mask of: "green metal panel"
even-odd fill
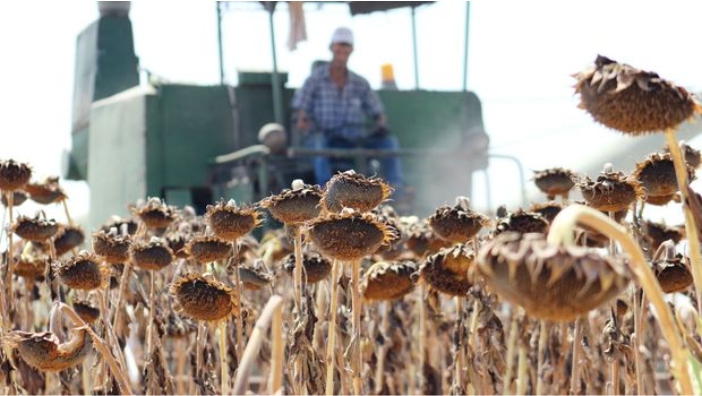
[[[71,161],[77,168],[73,171],[69,171],[65,177],[74,180],[87,180],[89,123],[92,103],[97,100],[105,98],[135,86],[139,84],[138,60],[134,52],[131,21],[126,17],[110,17],[101,17],[85,29],[78,36],[76,46],[72,124],[72,139]]]
[[[209,168],[208,161],[216,156],[228,153],[234,150],[234,134],[232,112],[226,86],[208,86],[164,85],[159,87],[159,106],[160,114],[155,115],[150,112],[149,117],[160,117],[161,128],[149,129],[147,157],[161,158],[163,177],[157,184],[167,187],[188,187],[201,186],[206,180]]]
[[[398,136],[401,146],[417,148],[429,147],[440,148],[452,148],[462,143],[464,134],[483,129],[482,113],[479,100],[476,95],[470,92],[411,91],[379,91],[378,93],[385,107],[388,120],[388,127]]]
[[[165,175],[165,168],[163,162],[164,148],[162,144],[163,127],[162,106],[162,102],[158,96],[158,90],[157,94],[146,98],[145,122],[145,133],[144,144],[145,158],[146,196],[151,197],[157,197],[161,196],[161,190],[164,183]]]
[[[64,177],[69,180],[87,180],[88,160],[88,145],[89,129],[87,122],[84,127],[72,133],[72,147],[69,156],[70,164]]]
[[[97,65],[97,70],[93,100],[98,100],[112,95],[139,84],[138,59],[134,53],[133,37],[131,21],[126,17],[118,17],[109,16],[100,18],[99,22]]]
[[[447,150],[459,148],[464,142],[466,135],[484,131],[481,106],[478,96],[471,92],[405,91],[379,91],[379,95],[385,107],[388,120],[388,127],[398,138],[401,147],[412,148],[441,149]],[[455,195],[471,196],[472,176],[476,166],[475,158],[459,157],[428,157],[403,157],[403,169],[406,183],[416,190],[415,214],[427,216],[439,205],[453,202]]]

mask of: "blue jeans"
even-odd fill
[[[369,149],[399,149],[399,144],[397,138],[391,135],[386,135],[380,136],[374,135],[362,138],[356,142],[341,138],[330,137],[321,133],[313,133],[308,135],[305,141],[305,147],[315,149],[338,148],[357,148],[359,147]],[[336,164],[341,163],[343,168],[333,170],[347,170],[353,168],[353,159],[344,159],[338,160],[323,156],[319,156],[312,159],[316,179],[316,183],[323,187],[332,176],[333,171],[332,167],[332,163]],[[399,156],[392,156],[379,158],[381,175],[392,187],[397,188],[402,186],[402,176],[401,161]]]

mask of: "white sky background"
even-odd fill
[[[600,143],[622,138],[591,121],[585,112],[576,108],[572,74],[590,65],[598,54],[650,71],[698,93],[702,88],[702,53],[699,49],[702,2],[669,1],[649,4],[627,1],[514,2],[484,1],[471,3],[468,85],[483,101],[484,121],[494,152],[520,157],[529,178],[532,171],[560,165],[578,172],[578,165],[607,149]],[[76,36],[98,16],[96,1],[31,2],[7,1],[0,15],[0,42],[4,51],[0,70],[3,104],[0,114],[0,159],[12,158],[32,163],[37,178],[60,173],[61,150],[70,148],[71,109]],[[307,41],[292,53],[286,47],[289,23],[286,5],[279,5],[275,18],[279,69],[289,71],[289,86],[298,87],[304,80],[314,59],[329,59],[328,42],[334,28],[345,24],[355,31],[356,45],[349,67],[368,78],[373,87],[380,87],[380,64],[392,62],[399,89],[414,89],[410,10],[403,9],[352,18],[344,5],[324,5],[320,12],[315,5],[306,4]],[[170,81],[209,84],[218,83],[218,71],[215,4],[210,2],[136,2],[132,2],[131,14],[136,50],[141,66]],[[444,1],[417,9],[420,88],[431,90],[460,90],[462,85],[465,4],[457,1]],[[272,64],[269,43],[268,15],[258,4],[236,4],[224,12],[224,50],[227,82],[236,83],[236,70],[270,70]],[[506,201],[516,208],[513,197],[518,195],[518,180],[512,164],[496,163],[490,169],[493,206]],[[87,188],[81,183],[64,182],[75,216],[87,214],[89,201]],[[475,203],[478,208],[486,202],[478,197]]]

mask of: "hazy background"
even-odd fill
[[[482,2],[471,3],[468,85],[482,99],[485,125],[491,139],[491,152],[519,157],[529,177],[532,171],[561,165],[578,173],[594,162],[600,163],[612,147],[624,147],[633,141],[592,122],[588,114],[578,109],[571,75],[592,64],[598,53],[643,69],[657,71],[661,76],[698,93],[702,88],[702,56],[698,48],[702,2],[671,1],[664,3],[585,1],[553,2]],[[0,15],[0,39],[3,51],[0,73],[3,100],[0,115],[0,159],[12,158],[32,163],[37,178],[60,173],[61,150],[70,148],[70,123],[76,36],[98,16],[96,1],[49,2],[10,2],[6,3]],[[278,4],[275,21],[279,69],[290,72],[288,86],[297,88],[306,79],[312,60],[329,58],[328,43],[333,29],[344,24],[355,31],[356,43],[349,67],[368,78],[373,87],[380,88],[380,64],[393,63],[399,89],[414,89],[410,9],[403,9],[352,18],[345,4],[309,4],[305,4],[308,40],[291,53],[286,47],[290,22],[286,4]],[[201,84],[219,83],[215,3],[211,2],[136,2],[132,2],[131,17],[140,65],[163,80]],[[446,1],[417,8],[417,23],[420,88],[430,90],[461,90],[462,84],[465,2]],[[267,12],[257,3],[236,3],[225,8],[223,33],[226,82],[236,84],[236,70],[270,70],[272,64]],[[503,202],[514,208],[519,204],[519,178],[512,164],[496,160],[489,169],[493,207]],[[89,192],[85,183],[62,181],[75,217],[84,216],[89,209]],[[475,207],[486,210],[484,181],[477,176]],[[682,218],[676,205],[672,211],[654,209],[647,213],[657,217],[670,212],[669,222],[679,222]],[[623,171],[630,171],[641,158],[623,158]],[[537,201],[543,199],[528,180],[528,190]],[[689,143],[700,148],[697,138]]]

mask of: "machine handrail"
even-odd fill
[[[488,159],[504,159],[514,163],[519,173],[519,177],[522,206],[526,205],[526,196],[525,175],[523,166],[518,158],[510,155],[491,153],[478,153],[469,148],[445,149],[408,148],[390,149],[343,148],[321,149],[316,149],[297,147],[289,147],[285,152],[285,156],[289,158],[321,156],[336,158],[371,157],[414,156],[426,156],[457,157],[469,155],[486,155]],[[271,154],[270,149],[264,145],[254,145],[233,152],[215,157],[213,164],[222,165],[242,160],[264,157]]]

